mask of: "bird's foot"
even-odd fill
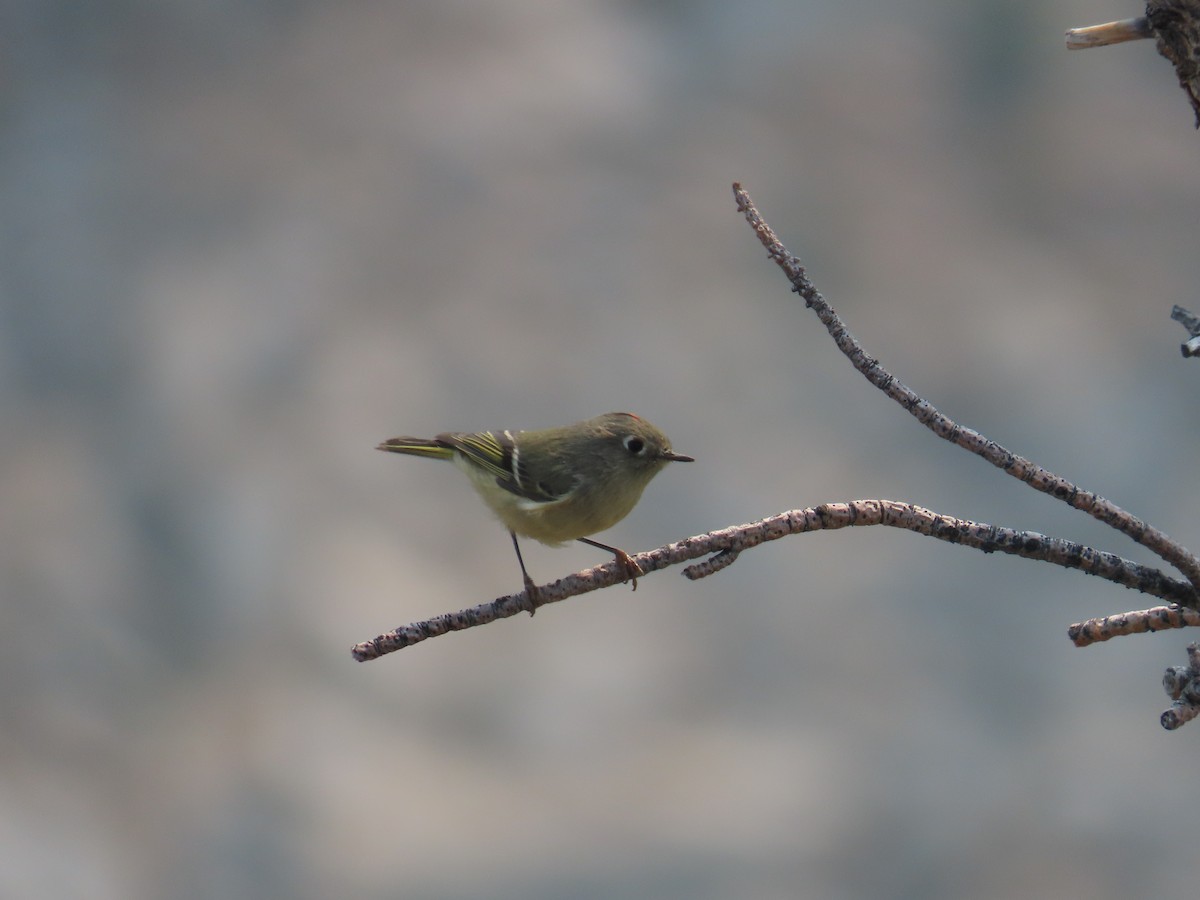
[[[645,574],[639,565],[624,551],[618,549],[613,552],[617,562],[624,570],[627,576],[627,580],[631,582],[631,589],[636,592],[638,576]]]
[[[542,602],[539,590],[532,580],[527,574],[524,579],[525,583],[525,600],[524,607],[532,617],[535,613],[537,608]]]

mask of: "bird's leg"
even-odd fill
[[[509,531],[523,576],[526,596],[526,607],[532,617],[540,601],[539,593],[535,584],[527,572],[519,546],[515,532]]]
[[[637,577],[645,574],[638,564],[623,550],[581,536],[577,540],[592,546],[612,553],[625,572],[632,584],[632,590],[637,591]]]

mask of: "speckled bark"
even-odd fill
[[[1150,0],[1146,6],[1146,14],[1154,34],[1158,52],[1172,63],[1181,86],[1187,94],[1195,116],[1196,127],[1200,129],[1200,0]]]

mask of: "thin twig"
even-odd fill
[[[1174,321],[1179,322],[1193,336],[1200,335],[1200,317],[1186,308],[1178,305],[1174,305],[1171,311],[1170,318]]]
[[[1148,19],[1143,16],[1092,26],[1070,29],[1066,31],[1066,45],[1069,50],[1085,49],[1136,40],[1152,38],[1154,35]]]
[[[1174,604],[1090,619],[1070,625],[1067,636],[1080,648],[1121,636],[1165,630],[1200,626],[1200,612],[1193,608]]]
[[[999,552],[1043,561],[1080,571],[1171,602],[1197,603],[1196,593],[1187,582],[1171,578],[1161,571],[1077,543],[1040,534],[953,518],[910,504],[886,500],[860,500],[789,511],[758,521],[697,536],[631,557],[645,574],[706,557],[710,558],[684,569],[690,579],[702,578],[728,566],[745,550],[794,534],[856,526],[880,525],[899,528],[988,552]],[[523,592],[480,605],[406,625],[355,646],[351,652],[358,661],[368,661],[436,636],[478,626],[528,610]],[[537,589],[542,606],[620,583],[627,575],[615,561],[576,573]]]
[[[1037,490],[1055,497],[1120,531],[1152,551],[1182,572],[1193,586],[1200,589],[1200,561],[1178,542],[1097,494],[1086,491],[1029,460],[1015,454],[973,430],[957,424],[894,377],[866,352],[808,278],[804,266],[783,245],[755,207],[747,192],[736,182],[733,189],[738,206],[772,259],[781,267],[795,290],[816,313],[839,348],[861,374],[938,436],[975,454]]]
[[[1181,353],[1185,358],[1200,355],[1200,318],[1186,308],[1176,305],[1171,310],[1171,318],[1184,326],[1192,337],[1186,342],[1181,345]]]

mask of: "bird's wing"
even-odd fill
[[[520,456],[520,452],[511,433],[505,431],[439,435],[437,439],[453,447],[465,456],[470,463],[483,469],[494,476],[496,483],[505,490],[534,503],[553,503],[563,499],[575,490],[577,480],[562,490],[532,478]]]

